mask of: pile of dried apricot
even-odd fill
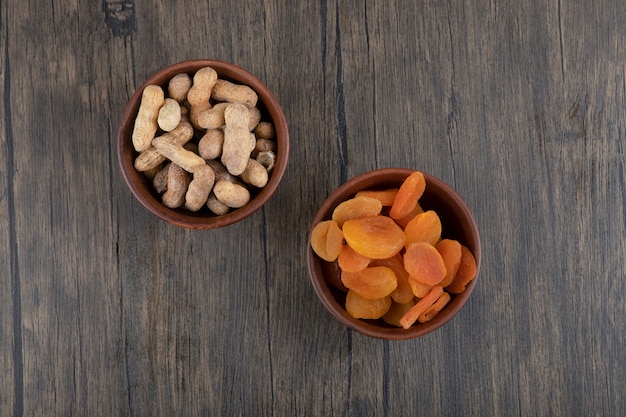
[[[337,264],[341,274],[341,282],[347,290],[345,305],[346,310],[353,318],[368,319],[382,319],[389,324],[407,329],[417,322],[424,323],[435,317],[451,299],[451,294],[461,294],[477,274],[476,261],[471,251],[457,240],[442,238],[442,222],[434,210],[423,210],[419,201],[425,191],[426,183],[424,176],[420,171],[413,171],[398,188],[381,190],[367,190],[359,192],[352,198],[341,203],[334,209],[331,219],[322,221],[313,227],[310,240],[314,252],[326,262]]]

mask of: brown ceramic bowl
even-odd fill
[[[267,86],[256,77],[238,66],[225,62],[213,60],[189,60],[162,69],[145,81],[132,96],[123,112],[118,130],[117,147],[119,162],[124,179],[133,194],[142,205],[156,216],[174,225],[194,229],[215,229],[235,223],[249,216],[261,208],[275,192],[284,174],[287,165],[289,153],[289,135],[287,122],[279,102]],[[220,217],[210,213],[206,207],[196,213],[183,209],[171,209],[162,204],[160,197],[153,189],[150,181],[133,167],[137,154],[132,145],[131,137],[143,90],[148,85],[153,84],[160,85],[166,91],[168,81],[177,74],[185,72],[192,76],[198,70],[209,65],[217,72],[219,77],[238,84],[245,84],[254,89],[259,98],[257,106],[262,111],[262,119],[273,122],[275,129],[275,140],[277,144],[276,161],[266,186],[252,195],[249,203]]]
[[[476,278],[470,282],[463,293],[453,295],[451,300],[437,316],[425,324],[417,323],[407,330],[386,324],[383,320],[366,320],[353,318],[345,310],[345,292],[340,289],[340,273],[335,263],[328,263],[317,256],[311,247],[309,234],[309,240],[307,257],[309,273],[314,289],[327,310],[344,325],[365,335],[381,339],[398,340],[415,338],[431,332],[442,326],[456,315],[469,298],[476,283]],[[458,194],[449,186],[439,179],[425,173],[426,188],[420,202],[424,210],[433,209],[439,214],[442,224],[442,237],[455,239],[469,248],[474,255],[479,269],[481,256],[481,248],[478,229],[472,214]],[[353,197],[359,190],[397,188],[413,170],[402,168],[385,168],[364,173],[348,181],[335,190],[322,205],[313,220],[311,229],[319,222],[330,219],[333,211],[338,204]]]

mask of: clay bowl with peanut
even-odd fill
[[[481,250],[479,231],[472,214],[463,200],[452,188],[441,180],[421,171],[403,168],[384,168],[364,173],[353,178],[334,190],[319,209],[311,223],[307,257],[310,278],[315,291],[325,308],[342,324],[365,335],[379,339],[400,340],[423,336],[441,327],[456,315],[470,297],[480,268]]]
[[[117,145],[118,157],[123,178],[134,196],[144,207],[159,218],[177,226],[193,229],[215,229],[241,221],[260,209],[273,195],[281,182],[288,162],[289,150],[289,134],[286,119],[279,103],[271,91],[261,80],[241,67],[222,61],[201,59],[181,62],[162,69],[148,78],[132,95],[123,112],[118,130]]]

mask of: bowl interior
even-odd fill
[[[328,263],[317,256],[312,249],[309,241],[307,252],[309,272],[313,286],[324,306],[343,324],[368,336],[386,339],[406,339],[413,338],[429,333],[440,327],[452,318],[468,299],[475,285],[476,279],[472,280],[462,294],[451,294],[451,301],[435,318],[424,324],[417,323],[407,330],[390,325],[381,320],[372,320],[354,319],[345,310],[345,292],[340,290],[340,272],[334,263]],[[480,243],[478,229],[471,213],[459,195],[442,181],[424,172],[426,180],[426,189],[420,201],[424,210],[433,209],[439,214],[442,224],[442,237],[454,239],[467,246],[475,256],[478,270],[480,266]],[[311,228],[321,221],[331,218],[333,209],[341,202],[353,197],[358,191],[368,189],[382,189],[398,187],[413,170],[401,168],[387,168],[368,172],[351,179],[334,191],[322,205],[313,220]]]
[[[134,92],[122,114],[117,139],[118,157],[123,177],[131,191],[143,206],[160,218],[178,226],[196,229],[211,229],[225,226],[244,219],[259,209],[275,192],[284,174],[288,162],[289,146],[289,136],[287,123],[281,107],[274,95],[258,78],[241,68],[229,63],[213,60],[192,60],[179,63],[160,70],[149,78]],[[276,162],[266,186],[260,190],[251,192],[251,201],[243,207],[218,217],[205,210],[194,212],[183,209],[170,209],[161,203],[161,198],[154,190],[151,183],[144,174],[135,170],[133,166],[137,153],[132,146],[131,137],[135,119],[141,102],[142,91],[147,85],[156,84],[166,89],[170,79],[178,73],[188,73],[191,77],[198,70],[207,66],[214,68],[219,77],[235,83],[247,85],[254,89],[259,98],[257,106],[261,111],[263,120],[271,120],[275,128],[275,140],[277,145]]]

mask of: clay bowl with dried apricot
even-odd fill
[[[251,215],[267,203],[277,189],[283,177],[288,161],[290,141],[287,122],[281,106],[275,96],[263,82],[245,69],[230,63],[214,60],[197,59],[178,63],[159,70],[140,85],[131,97],[122,114],[117,133],[117,152],[122,175],[127,185],[134,196],[146,209],[161,219],[178,226],[194,229],[215,229],[235,223]],[[163,204],[162,193],[154,189],[152,179],[135,168],[135,161],[139,154],[133,145],[131,137],[142,99],[142,93],[147,86],[152,85],[161,86],[167,98],[169,81],[178,74],[187,74],[193,79],[194,73],[205,67],[210,67],[214,69],[219,79],[228,81],[234,84],[251,87],[259,98],[255,106],[260,112],[262,120],[273,124],[275,134],[272,139],[275,143],[274,162],[265,185],[261,188],[249,187],[250,199],[246,204],[240,207],[234,207],[224,214],[219,215],[212,212],[205,206],[195,212],[182,207],[171,208]],[[194,137],[190,142],[198,142],[204,131],[194,127]],[[165,132],[158,130],[155,136],[163,135]],[[189,103],[184,101],[181,106]]]
[[[411,339],[431,333],[452,319],[468,300],[473,290],[480,267],[481,251],[479,231],[472,214],[463,200],[451,187],[441,180],[426,173],[421,173],[422,189],[419,193],[418,206],[402,219],[397,218],[389,225],[392,212],[398,217],[402,210],[408,210],[406,194],[410,194],[409,178],[415,177],[415,170],[403,168],[386,168],[363,173],[348,181],[332,192],[316,213],[311,225],[307,256],[309,275],[315,291],[325,308],[342,324],[367,336],[391,340]],[[386,217],[385,222],[374,220],[346,220],[346,216],[367,216],[368,207],[365,200],[345,210],[336,208],[365,191],[392,191],[396,197],[403,187],[404,202],[398,197],[397,206],[406,206],[401,210],[389,201],[389,194],[381,200],[376,217]],[[367,291],[382,291],[387,295],[390,288],[380,281],[388,278],[390,272],[380,265],[388,265],[397,277],[397,286],[392,293],[373,301],[365,299],[362,295],[372,298],[379,297]],[[380,240],[362,245],[355,237],[354,229],[363,224],[375,225],[361,230],[361,236],[374,236],[389,227],[389,236],[382,236]],[[365,269],[354,260],[380,256],[384,257],[397,252],[392,259],[401,260],[393,265],[382,259],[368,259]],[[429,259],[433,252],[437,252],[435,265],[445,265],[433,268],[415,260]],[[379,281],[362,284],[375,275]],[[373,307],[377,310],[373,317],[367,317]],[[445,250],[444,246],[455,247],[457,252]],[[407,281],[409,285],[409,300],[406,299]],[[377,270],[376,275],[362,273]],[[338,232],[343,240],[337,244]],[[406,293],[400,301],[402,290]],[[367,311],[362,316],[364,304]],[[426,243],[419,240],[431,240]]]

